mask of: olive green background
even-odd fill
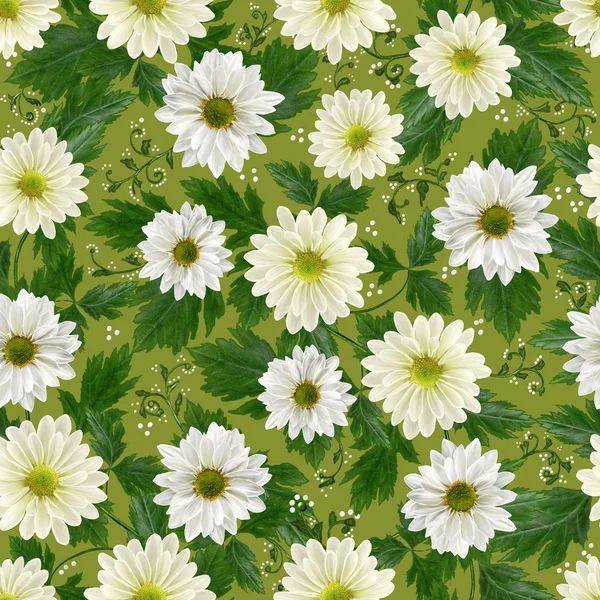
[[[319,103],[287,123],[293,130],[264,140],[269,152],[265,155],[252,155],[243,168],[244,180],[227,166],[223,175],[241,192],[250,183],[265,203],[265,218],[270,225],[276,223],[276,208],[283,204],[298,212],[302,207],[287,199],[266,171],[263,164],[283,159],[312,165],[307,135],[313,128]],[[313,470],[299,454],[287,454],[282,431],[265,431],[263,422],[228,414],[229,421],[243,432],[252,451],[268,450],[271,462],[290,461],[300,468],[311,482],[296,491],[315,501],[315,513],[325,522],[329,511],[347,511],[350,507],[350,484],[339,484],[349,466],[360,454],[346,447],[353,442],[349,431],[344,440],[347,460],[333,489],[320,492]],[[154,117],[155,108],[136,101],[109,127],[104,141],[108,143],[100,158],[91,164],[97,169],[87,188],[90,207],[95,214],[107,209],[104,198],[130,199],[126,185],[112,195],[101,187],[106,182],[103,164],[112,164],[114,178],[119,179],[129,173],[119,162],[129,144],[130,125],[143,117],[146,135],[164,151],[176,141]],[[401,190],[396,202],[411,201],[402,211],[407,216],[403,226],[389,212],[382,196],[392,194],[386,177],[367,183],[375,187],[367,210],[357,217],[359,236],[380,246],[385,241],[394,248],[401,263],[405,257],[406,242],[422,209],[416,191]],[[440,160],[457,153],[448,170],[450,174],[460,173],[472,157],[481,163],[481,153],[496,126],[506,132],[532,116],[516,117],[518,104],[511,99],[502,99],[500,105],[469,117],[451,143],[445,144]],[[77,353],[72,364],[78,377],[61,385],[78,396],[81,378],[89,356],[132,342],[136,309],[126,309],[121,319],[89,321],[85,348]],[[474,315],[465,309],[466,267],[451,275],[448,267],[446,282],[453,287],[452,302],[454,316],[444,320],[462,319],[467,326],[484,332],[476,337],[471,349],[483,353],[493,373],[499,371],[507,344],[490,322],[474,325],[474,321],[483,318],[481,311]],[[534,416],[551,411],[557,404],[585,405],[574,387],[550,384],[542,397],[528,393],[526,381],[515,386],[506,379],[491,378],[479,382],[482,388],[488,389]],[[141,418],[134,405],[139,399],[132,390],[117,407],[128,412],[123,420],[130,452],[140,455],[157,454],[156,445],[170,442],[178,427],[167,413],[167,422]],[[399,460],[399,476],[394,498],[363,511],[353,534],[357,542],[373,536],[383,536],[396,530],[398,501],[405,500],[407,489],[402,477],[416,470],[418,465]],[[565,318],[568,307],[566,295],[555,298],[558,261],[547,258],[549,278],[537,275],[542,287],[542,312],[523,323],[519,337],[526,342],[552,318]],[[554,199],[547,211],[573,222],[587,212],[588,200],[578,195],[573,181],[560,170],[547,191]],[[213,180],[207,167],[181,168],[181,154],[175,154],[175,169],[171,171],[162,159],[155,164],[167,169],[166,184],[152,189],[145,180],[143,188],[164,196],[177,211],[187,198],[179,181],[191,176]],[[367,73],[376,60],[359,50],[356,68],[351,69],[353,83],[342,90],[359,89],[383,90],[394,112],[406,85],[390,90],[383,77]],[[150,369],[158,364],[174,367],[178,357],[166,348],[134,354],[131,376],[142,375],[136,389],[147,389],[162,382],[159,374]],[[77,219],[77,235],[69,234],[76,248],[76,265],[92,266],[87,245],[93,242],[100,247],[96,259],[105,266],[112,260],[121,268],[127,268],[120,255],[104,244],[104,239],[84,230],[85,218]],[[242,402],[223,402],[201,391],[202,377],[198,369],[190,375],[182,375],[181,384],[188,398],[211,410],[222,408],[226,413]],[[422,15],[417,0],[391,0],[397,13],[396,26],[401,28],[400,38],[418,32],[417,18]],[[95,552],[76,559],[77,565],[53,579],[58,586],[75,572],[84,571],[84,585],[96,585],[97,560]],[[394,294],[405,283],[401,272],[378,293],[375,275],[363,276],[365,294],[374,282],[373,296],[366,299],[366,306],[373,306]],[[529,459],[510,487],[545,488],[538,474],[543,463],[537,456]],[[520,565],[551,592],[565,579],[553,568],[537,573],[537,556]],[[236,22],[236,27],[254,23],[247,0],[235,0],[225,14],[225,22]],[[0,121],[3,135],[30,129],[5,103],[0,103]],[[341,365],[358,385],[361,369],[350,345],[339,340]],[[398,567],[392,599],[413,600],[416,591],[405,586],[405,573],[411,561],[408,556]],[[443,436],[439,427],[428,440],[420,436],[414,441],[422,463],[429,463],[429,451],[440,447]],[[35,405],[32,418],[36,424],[44,414],[60,415],[62,411],[56,389],[49,391],[48,403]],[[229,338],[228,328],[237,324],[238,314],[230,305],[208,339]],[[271,317],[254,331],[272,344],[285,328],[284,320],[277,322]],[[129,499],[114,480],[109,489],[116,514],[126,519]],[[335,67],[321,61],[314,85],[324,93],[334,93],[330,80]],[[600,97],[599,64],[578,48],[591,73],[584,74],[593,92]],[[20,271],[29,276],[42,257],[34,258],[30,236],[21,254]],[[547,383],[560,371],[565,359],[542,351],[546,365],[542,372]],[[491,440],[501,459],[521,456],[515,440]],[[450,589],[457,588],[459,598],[468,597],[469,577],[459,568]],[[406,312],[412,320],[417,314],[402,295],[374,315],[389,309]],[[50,537],[47,541],[60,562],[86,546],[61,547]],[[86,271],[79,293],[100,283],[120,281],[120,275],[96,280]],[[574,468],[567,476],[567,487],[580,488],[574,472],[590,463],[576,454]],[[425,203],[432,209],[444,204],[444,191],[433,187]],[[337,322],[341,332],[356,340],[355,320],[352,316]],[[110,524],[110,545],[125,543],[125,531]],[[267,558],[262,542],[243,535],[261,561]],[[250,600],[260,596],[234,588],[225,599]],[[16,529],[0,535],[0,558],[8,557],[8,534],[17,535]],[[581,557],[582,547],[572,544],[566,558],[572,565]],[[444,250],[431,268],[441,274],[450,254]],[[1,239],[10,239],[13,250],[19,239],[8,225],[0,233]],[[588,541],[600,545],[599,525],[592,522]],[[325,180],[321,169],[313,168],[313,176],[320,178],[320,190],[339,179]],[[484,17],[492,16],[492,9],[475,0],[473,8]],[[418,161],[403,169],[407,178],[419,176],[414,171],[422,164]],[[265,597],[271,597],[276,575],[265,579]],[[530,364],[541,352],[528,344],[526,364]],[[206,340],[202,322],[197,336],[189,345],[195,347]],[[259,0],[260,9],[272,13],[276,5],[271,0]],[[151,61],[170,73],[174,69],[157,56]],[[467,443],[464,431],[450,433],[454,442]],[[12,70],[1,60],[0,77],[3,82]],[[179,62],[189,62],[188,50],[178,46]],[[3,83],[0,95],[16,93],[17,87]],[[398,39],[387,51],[404,52],[404,44]],[[574,138],[574,123],[568,123],[564,139]],[[279,34],[280,23],[274,25],[268,35],[269,41]],[[10,406],[9,416],[23,416],[22,408]],[[131,75],[114,86],[129,90]],[[575,215],[569,202],[585,200]],[[333,472],[332,452],[322,466]],[[600,143],[595,126],[587,141]],[[566,446],[558,451],[563,459],[574,451]],[[225,298],[232,278],[222,279]],[[555,186],[561,187],[562,200],[556,200]],[[111,341],[106,339],[109,324],[113,328]],[[546,127],[540,123],[546,141],[550,140]],[[410,58],[402,61],[408,74]],[[515,337],[510,350],[517,350],[518,342]],[[238,45],[233,35],[230,44]],[[547,158],[553,158],[548,147]]]

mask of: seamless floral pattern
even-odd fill
[[[0,0],[3,135],[0,161],[0,600],[384,600],[599,600],[600,502],[600,147],[595,144],[600,2],[588,0],[257,0],[4,0]]]

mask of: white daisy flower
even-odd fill
[[[268,370],[258,381],[266,390],[257,397],[271,414],[266,423],[266,429],[281,429],[287,424],[289,439],[295,439],[301,431],[307,444],[312,442],[315,434],[333,437],[335,433],[334,425],[344,426],[348,424],[345,414],[349,406],[356,401],[355,397],[347,393],[352,386],[341,381],[342,372],[339,368],[339,357],[328,358],[313,345],[302,350],[298,345],[293,349],[291,358],[287,357],[283,360],[275,359],[268,364]]]
[[[74,359],[73,354],[81,345],[77,335],[70,335],[77,323],[69,321],[59,322],[59,316],[54,313],[54,303],[46,297],[39,298],[22,289],[14,301],[0,293],[0,347],[2,351],[0,355],[0,407],[8,403],[19,404],[29,411],[33,409],[35,398],[45,403],[47,396],[47,386],[56,387],[60,385],[59,379],[68,380],[75,378],[75,373],[69,364]]]
[[[552,199],[546,194],[533,194],[537,185],[535,166],[531,166],[515,174],[512,169],[503,167],[495,158],[487,169],[483,169],[474,161],[459,175],[452,175],[447,186],[449,195],[445,200],[449,207],[435,209],[432,214],[439,222],[434,227],[434,237],[444,241],[447,249],[451,250],[449,263],[452,267],[467,263],[469,270],[482,266],[486,279],[491,280],[497,273],[503,285],[509,284],[515,273],[520,273],[523,268],[536,272],[540,271],[537,255],[551,253],[552,249],[547,239],[551,236],[544,230],[559,221],[555,215],[540,212],[549,205]]]
[[[90,447],[81,443],[83,433],[79,429],[71,434],[71,421],[66,414],[55,420],[47,414],[40,421],[37,430],[30,421],[23,421],[18,428],[13,426],[7,428],[5,433],[6,439],[0,436],[0,482],[0,530],[6,531],[19,524],[19,533],[26,541],[34,535],[44,540],[51,531],[59,544],[66,545],[69,541],[69,531],[67,525],[80,526],[83,518],[96,519],[100,515],[94,504],[103,502],[108,497],[100,488],[109,477],[101,471],[102,461],[100,457],[88,457]]]
[[[589,44],[591,57],[596,57],[600,55],[600,3],[596,0],[561,0],[561,5],[564,11],[554,17],[554,22],[559,25],[569,25],[568,31],[569,35],[575,37],[575,45],[579,47],[585,46]]]
[[[589,496],[596,498],[600,497],[600,436],[595,434],[591,436],[590,442],[594,450],[590,455],[590,459],[593,465],[593,469],[582,469],[576,472],[577,479],[582,482],[582,491]],[[600,520],[600,499],[592,507],[590,514],[590,521],[596,521]]]
[[[347,538],[342,541],[332,537],[327,540],[326,549],[315,539],[309,540],[305,546],[294,543],[291,547],[291,556],[294,562],[284,564],[284,568],[288,576],[281,580],[286,591],[275,593],[274,600],[348,600],[353,599],[378,600],[388,597],[394,590],[393,580],[395,573],[393,569],[377,570],[377,559],[371,555],[371,543],[365,539],[355,550],[353,538]]]
[[[162,211],[156,214],[154,220],[142,228],[148,239],[137,245],[143,251],[143,257],[147,262],[139,273],[140,278],[148,277],[152,280],[161,278],[160,289],[163,294],[174,287],[175,300],[180,300],[186,292],[201,298],[205,297],[207,287],[215,291],[220,291],[220,278],[234,266],[227,259],[232,253],[223,246],[226,238],[221,234],[225,228],[225,221],[213,221],[212,216],[207,216],[204,205],[196,206],[192,209],[187,201],[181,208],[181,213]]]
[[[459,13],[454,21],[446,11],[438,11],[439,27],[432,27],[427,34],[417,34],[414,39],[419,46],[408,53],[417,62],[411,66],[410,71],[418,76],[415,84],[419,87],[429,86],[428,95],[435,98],[436,107],[444,106],[447,117],[452,120],[460,114],[465,118],[471,115],[474,105],[481,111],[500,102],[499,95],[510,97],[512,92],[507,83],[512,79],[508,69],[519,66],[521,62],[512,46],[500,43],[506,34],[506,24],[497,25],[497,19],[492,17],[482,23],[479,15],[473,11],[467,16]]]
[[[237,172],[241,171],[244,161],[249,159],[249,151],[263,155],[268,149],[258,135],[274,135],[274,126],[261,116],[275,112],[275,106],[284,101],[284,96],[275,92],[264,91],[264,82],[260,79],[260,65],[244,67],[242,52],[222,54],[216,49],[204,54],[200,63],[194,62],[193,70],[180,63],[175,64],[176,75],[170,75],[162,82],[167,95],[163,97],[166,104],[155,113],[158,120],[168,123],[167,131],[178,136],[174,146],[174,152],[184,152],[182,163],[184,168],[199,164],[203,166],[208,165],[213,175],[217,178],[223,172],[226,162]]]
[[[216,595],[207,589],[211,580],[208,575],[196,575],[197,565],[190,561],[190,549],[185,549],[179,552],[179,543],[176,534],[172,533],[163,538],[154,533],[148,539],[144,548],[138,539],[130,540],[127,545],[118,545],[113,548],[114,558],[104,553],[99,554],[98,561],[102,569],[98,574],[98,579],[101,583],[100,587],[86,589],[83,595],[89,600],[173,600],[177,599],[188,600],[215,600]]]
[[[0,566],[0,597],[4,600],[55,600],[55,587],[44,585],[48,579],[49,574],[48,571],[41,568],[41,560],[37,558],[25,562],[23,557],[19,557],[14,562],[8,559],[4,560]]]
[[[197,38],[205,37],[207,33],[203,23],[212,20],[215,15],[207,5],[212,0],[91,0],[90,11],[99,15],[107,15],[106,19],[99,27],[97,36],[100,41],[106,39],[109,50],[126,45],[129,56],[134,59],[143,54],[148,57],[153,57],[159,49],[164,59],[170,63],[175,63],[177,56],[176,44],[187,45],[190,37]]]
[[[386,163],[396,165],[398,161],[398,155],[405,153],[402,145],[393,139],[403,131],[403,114],[389,115],[390,108],[385,102],[385,94],[379,91],[373,99],[371,90],[360,92],[354,88],[349,97],[338,89],[333,96],[325,94],[322,99],[325,110],[317,109],[319,120],[314,124],[318,131],[310,133],[308,137],[313,144],[309,148],[310,153],[316,155],[315,166],[325,168],[325,177],[331,177],[337,174],[343,179],[350,177],[352,188],[357,189],[362,183],[362,178],[373,179],[375,175],[382,176],[386,173]]]
[[[67,216],[78,217],[81,213],[77,204],[87,201],[87,196],[81,189],[88,184],[88,179],[81,175],[85,166],[80,163],[72,163],[73,155],[66,151],[67,145],[66,141],[57,142],[57,131],[52,127],[43,131],[38,128],[31,131],[27,140],[20,131],[12,138],[6,137],[1,139],[0,162],[0,227],[13,221],[13,229],[19,235],[26,230],[30,233],[34,233],[41,227],[45,236],[51,239],[55,237],[55,222],[63,223]]]
[[[588,151],[592,158],[586,163],[591,172],[578,175],[576,179],[577,183],[581,186],[580,193],[589,198],[595,199],[588,208],[587,217],[596,220],[596,224],[600,227],[600,147],[593,144],[588,144]]]
[[[358,275],[372,271],[373,267],[364,248],[349,247],[358,232],[356,223],[347,224],[346,215],[338,215],[328,223],[324,209],[317,208],[311,213],[301,210],[296,219],[286,207],[281,206],[276,210],[280,226],[272,226],[267,229],[267,235],[253,235],[250,240],[256,249],[245,254],[245,259],[253,266],[244,276],[254,284],[252,294],[257,297],[267,294],[266,302],[269,307],[275,307],[275,320],[286,317],[286,327],[290,333],[295,333],[302,328],[312,332],[317,326],[320,316],[326,324],[333,324],[338,317],[346,317],[350,313],[347,303],[361,308],[365,301],[359,292],[363,287]]]
[[[465,559],[470,547],[474,546],[481,551],[485,551],[489,540],[494,537],[496,531],[514,531],[516,527],[510,519],[510,513],[501,507],[515,500],[517,493],[502,489],[515,478],[515,474],[508,472],[499,472],[498,452],[494,450],[482,454],[480,441],[476,438],[466,448],[462,445],[456,446],[448,440],[442,440],[442,453],[431,450],[431,466],[419,466],[420,475],[412,474],[405,477],[404,481],[412,489],[408,494],[409,501],[403,506],[402,511],[411,522],[409,526],[410,531],[426,530],[426,536],[431,538],[431,547],[441,553],[450,552]]]
[[[481,407],[476,397],[481,390],[475,383],[476,379],[488,377],[492,371],[484,364],[485,359],[482,354],[466,351],[474,339],[474,329],[464,329],[463,321],[457,319],[445,328],[443,319],[437,312],[428,319],[420,314],[412,325],[405,313],[395,312],[394,321],[397,331],[386,332],[383,340],[370,340],[368,346],[373,355],[362,359],[362,364],[369,372],[361,382],[371,388],[369,399],[374,402],[384,400],[383,411],[391,414],[392,425],[403,423],[404,435],[411,440],[419,434],[428,437],[432,434],[437,422],[443,430],[450,430],[454,424],[464,422],[467,417],[465,410],[480,413]]]
[[[192,426],[178,447],[159,445],[158,449],[163,457],[162,463],[172,472],[157,475],[154,479],[155,484],[168,489],[155,497],[154,501],[159,505],[168,506],[169,528],[176,528],[185,524],[185,538],[188,542],[199,536],[209,537],[222,545],[226,531],[232,534],[237,533],[237,520],[250,520],[250,514],[265,511],[265,505],[260,497],[264,492],[264,485],[272,478],[267,469],[260,466],[267,460],[265,455],[259,454],[249,455],[250,448],[244,446],[245,438],[237,429],[229,431],[213,422],[204,434]]]
[[[44,42],[39,31],[47,31],[51,24],[59,22],[61,18],[60,14],[51,10],[59,6],[58,0],[1,0],[0,5],[0,49],[5,60],[11,58],[17,44],[25,50],[44,47]]]
[[[396,14],[392,8],[380,0],[275,0],[279,6],[274,13],[274,17],[285,22],[281,31],[281,35],[294,37],[294,47],[299,50],[310,45],[316,50],[326,49],[328,60],[335,65],[340,61],[342,54],[342,47],[352,52],[356,51],[359,45],[368,49],[373,43],[373,32],[387,32],[391,29],[388,21],[396,19]]]
[[[590,557],[587,563],[581,561],[577,561],[575,571],[565,570],[564,574],[567,583],[563,584],[559,584],[556,588],[559,594],[566,600],[596,600],[600,595],[600,563],[597,557]]]

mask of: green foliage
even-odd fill
[[[378,281],[378,285],[382,285],[392,279],[394,274],[402,270],[407,270],[397,259],[396,253],[390,245],[383,243],[383,249],[379,250],[374,244],[366,240],[361,240],[361,243],[368,253],[369,259],[374,265],[373,271],[380,274]]]
[[[564,355],[567,353],[563,350],[563,346],[569,341],[577,339],[579,337],[571,330],[572,322],[562,319],[555,319],[543,324],[549,328],[541,331],[532,337],[529,343],[534,346],[547,350],[558,355]]]
[[[154,477],[164,470],[158,459],[154,456],[137,457],[133,454],[126,457],[113,467],[113,472],[126,493],[132,496],[141,492],[157,493],[159,490],[158,486],[153,482]]]
[[[381,340],[387,331],[396,331],[392,312],[388,311],[385,315],[379,316],[373,316],[367,313],[357,313],[356,320],[357,330],[359,334],[358,338],[359,344],[365,348],[363,352],[356,350],[357,358],[363,358],[371,354],[367,346],[368,341],[375,339]]]
[[[257,567],[253,564],[256,560],[255,555],[247,545],[242,542],[236,537],[231,537],[229,541],[225,547],[227,560],[237,583],[244,591],[249,590],[259,593],[264,593],[264,587]]]
[[[286,447],[289,452],[297,452],[301,454],[309,465],[311,465],[315,470],[319,468],[331,448],[332,438],[324,435],[316,435],[311,443],[307,444],[300,433],[293,441],[287,434],[287,428],[284,429]],[[336,425],[336,437],[341,437],[341,429]]]
[[[285,189],[285,195],[292,200],[299,203],[314,207],[317,198],[318,180],[312,179],[311,169],[305,164],[301,162],[298,168],[288,161],[283,161],[280,163],[271,163],[264,166],[277,184]]]
[[[100,285],[88,290],[84,295],[77,303],[88,315],[97,320],[103,317],[110,319],[115,319],[123,315],[119,309],[128,306],[131,302],[133,298],[133,291],[136,287],[136,283],[128,282],[111,284],[110,286]]]
[[[121,421],[115,422],[107,412],[99,413],[89,408],[86,411],[86,417],[87,427],[90,433],[95,438],[91,441],[91,445],[95,453],[105,461],[109,468],[112,468],[115,463],[123,453],[127,445],[123,440],[125,433],[125,429]]]
[[[414,228],[414,236],[410,236],[408,240],[407,251],[407,255],[409,259],[409,269],[425,266],[434,262],[436,254],[443,250],[444,246],[443,242],[433,237],[434,227],[434,221],[430,208],[425,208]]]
[[[359,394],[356,401],[351,406],[348,412],[348,416],[351,420],[350,425],[350,430],[355,439],[354,448],[361,450],[365,450],[374,446],[379,446],[390,447],[390,440],[384,425],[380,419],[382,415],[381,411],[375,403],[369,401],[363,394]]]
[[[522,17],[526,19],[541,19],[546,15],[557,12],[561,9],[560,0],[483,0],[483,4],[492,3],[497,16],[500,21],[510,22],[516,17]]]
[[[480,591],[482,600],[521,600],[526,597],[529,600],[553,600],[555,597],[548,593],[543,586],[537,583],[529,581],[522,581],[528,575],[521,569],[507,565],[492,565],[481,563],[479,564],[480,574]]]
[[[198,573],[206,574],[210,576],[211,580],[208,589],[216,594],[217,597],[221,597],[231,590],[231,587],[234,581],[234,576],[228,559],[226,550],[223,545],[211,544],[207,548],[198,550],[193,558],[198,567]]]
[[[13,536],[9,536],[9,549],[11,557],[16,560],[21,556],[26,563],[34,559],[40,559],[43,569],[52,572],[55,561],[55,556],[47,544],[42,548],[41,542],[34,538],[25,540],[20,537]]]
[[[411,550],[396,538],[390,535],[386,535],[385,539],[375,538],[371,538],[370,541],[372,545],[372,555],[377,558],[377,568],[392,568],[401,562],[405,555],[411,551]]]
[[[600,279],[600,248],[596,224],[580,216],[578,220],[579,232],[573,225],[562,219],[548,231],[550,235],[549,241],[552,247],[552,257],[565,261],[561,266],[564,271],[583,279]]]
[[[81,573],[79,573],[68,577],[65,583],[56,587],[56,592],[61,599],[62,600],[85,600],[84,592],[87,588],[79,585],[83,577]]]
[[[357,189],[352,188],[348,178],[333,186],[329,185],[322,191],[318,204],[326,213],[328,217],[332,218],[339,214],[348,214],[353,215],[358,214],[367,209],[367,203],[374,189],[367,186],[361,186]]]
[[[406,291],[406,300],[416,309],[418,304],[422,312],[430,316],[434,313],[439,313],[443,315],[452,315],[452,310],[451,303],[449,294],[451,290],[450,286],[446,283],[437,279],[436,273],[430,270],[420,270],[416,271],[410,270],[408,276]]]
[[[255,326],[262,320],[266,320],[270,314],[270,310],[266,304],[266,296],[253,296],[252,291],[253,283],[246,279],[245,274],[240,274],[232,283],[229,295],[227,301],[227,305],[233,305],[239,314],[239,322],[241,327],[251,328]]]
[[[585,140],[575,138],[573,142],[563,141],[553,141],[549,143],[551,149],[562,166],[563,170],[571,177],[576,179],[579,174],[589,173],[588,162],[591,157],[588,151],[588,144]]]
[[[278,358],[284,358],[291,355],[295,346],[299,346],[304,349],[307,346],[313,345],[322,353],[329,357],[338,355],[338,345],[335,338],[331,333],[331,330],[337,331],[336,325],[324,326],[321,320],[317,326],[311,333],[303,329],[295,334],[291,334],[285,329],[276,341]]]
[[[169,532],[167,527],[168,521],[168,517],[166,513],[167,508],[162,506],[157,505],[154,501],[154,493],[139,493],[131,497],[131,504],[129,508],[129,518],[139,536],[140,541],[144,544],[152,534],[156,533],[164,538]],[[129,538],[133,537],[131,533]]]
[[[145,105],[149,105],[151,100],[158,106],[162,106],[165,93],[164,89],[162,85],[162,80],[166,78],[167,74],[162,69],[155,65],[139,59],[137,65],[132,82],[134,86],[138,88],[138,97]]]
[[[185,424],[188,427],[194,427],[203,433],[206,433],[211,423],[215,422],[217,424],[229,429],[227,420],[221,408],[214,412],[203,409],[200,405],[191,402],[187,402],[184,417]]]

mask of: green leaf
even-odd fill
[[[311,168],[301,162],[298,168],[290,162],[284,160],[280,163],[274,163],[266,164],[265,167],[277,184],[286,190],[284,193],[287,197],[296,202],[314,207],[316,201],[318,186],[318,180],[312,178]]]
[[[207,289],[205,298],[204,299],[204,305],[203,312],[206,331],[206,336],[208,337],[212,331],[218,319],[222,317],[225,313],[225,305],[221,291],[215,291],[211,289]]]
[[[16,560],[21,556],[26,563],[37,558],[42,562],[42,568],[46,569],[49,573],[52,572],[55,560],[55,556],[46,544],[44,551],[40,542],[34,538],[27,540],[14,536],[9,536],[9,548],[11,557]]]
[[[418,267],[425,266],[434,262],[436,254],[444,249],[444,242],[433,237],[434,225],[434,220],[430,210],[427,206],[421,215],[414,228],[414,236],[409,236],[407,247],[407,253],[409,260],[409,268],[412,269]]]
[[[560,383],[564,383],[567,385],[573,385],[576,383],[577,373],[573,373],[562,371],[556,375],[550,382],[552,384]]]
[[[431,23],[437,26],[439,24],[437,18],[438,13],[441,9],[447,11],[454,20],[458,12],[458,0],[423,0],[422,7]]]
[[[67,150],[73,154],[72,163],[88,163],[99,157],[105,145],[99,145],[102,139],[106,128],[105,123],[98,122],[72,133],[62,138],[67,142]],[[90,170],[90,167],[85,168]],[[84,169],[84,176],[86,174]]]
[[[363,352],[356,351],[357,358],[363,358],[371,354],[367,346],[368,341],[376,339],[381,340],[387,331],[396,331],[393,313],[389,310],[383,316],[373,316],[367,313],[356,313],[356,322],[358,334],[358,341],[364,348]]]
[[[238,400],[249,397],[255,397],[264,391],[258,380],[267,370],[268,364],[275,356],[269,344],[250,331],[238,327],[230,330],[234,339],[226,340],[219,337],[214,344],[206,343],[188,350],[193,360],[202,370],[205,382],[201,389],[225,401]]]
[[[253,296],[252,291],[253,283],[246,279],[242,272],[232,283],[227,302],[228,305],[233,305],[239,314],[239,325],[246,328],[251,328],[255,326],[262,320],[266,320],[270,314],[270,310],[266,304],[266,296]]]
[[[269,465],[269,471],[273,478],[273,481],[279,485],[288,487],[301,486],[305,484],[309,481],[297,467],[289,463],[280,463],[282,464]]]
[[[348,416],[351,420],[350,425],[350,430],[355,439],[354,448],[361,450],[365,450],[374,446],[390,447],[390,441],[386,431],[384,425],[380,419],[382,415],[381,411],[376,404],[368,400],[363,394],[359,394],[357,399],[350,407]]]
[[[374,189],[367,186],[361,186],[357,189],[353,189],[348,178],[331,188],[329,184],[323,191],[317,204],[325,211],[329,218],[333,218],[339,214],[348,214],[355,215],[366,210],[368,201]]]
[[[396,538],[390,535],[386,535],[385,539],[375,538],[370,538],[372,549],[371,554],[377,558],[377,569],[388,568],[392,568],[399,564],[406,554],[411,550]]]
[[[267,418],[270,414],[263,403],[257,399],[253,399],[246,402],[237,408],[228,412],[232,414],[241,415],[249,415],[252,419],[257,420],[263,420]]]
[[[83,518],[80,524],[76,526],[69,526],[69,544],[74,547],[79,543],[90,543],[94,546],[99,547],[108,547],[108,519],[104,514],[100,513],[99,517],[95,519],[89,519]],[[107,500],[102,504],[110,504]]]
[[[445,315],[452,315],[452,308],[449,294],[452,290],[448,284],[437,279],[435,271],[425,270],[420,270],[416,271],[410,270],[408,273],[408,278],[406,290],[406,300],[416,309],[418,303],[422,311],[428,315],[431,315],[436,312]]]
[[[291,355],[295,346],[299,346],[303,349],[307,346],[314,345],[320,352],[328,357],[337,356],[338,352],[338,344],[328,328],[336,328],[335,324],[330,326],[324,326],[322,320],[311,333],[303,329],[292,335],[285,329],[277,340],[278,358],[284,358]]]
[[[136,69],[132,81],[133,86],[138,87],[138,97],[147,107],[152,100],[159,107],[163,105],[163,97],[166,93],[162,85],[162,80],[168,76],[160,67],[138,58]]]
[[[407,269],[397,259],[395,251],[391,246],[384,242],[381,250],[370,242],[361,238],[360,242],[367,251],[369,259],[374,265],[373,273],[380,273],[378,281],[378,285],[382,285],[392,279],[395,273]]]
[[[110,286],[100,285],[88,290],[82,298],[76,304],[87,313],[91,317],[97,320],[103,317],[110,319],[115,319],[123,315],[119,309],[128,306],[133,297],[133,292],[137,285],[135,282],[112,283]]]
[[[194,427],[203,433],[206,433],[211,423],[214,422],[223,427],[229,429],[228,422],[221,408],[214,412],[205,410],[198,404],[187,402],[184,418],[185,424],[189,427]]]
[[[231,537],[226,547],[226,555],[231,569],[238,585],[245,591],[250,590],[259,593],[264,593],[264,588],[258,568],[252,563],[256,561],[256,557],[249,547],[235,537]]]
[[[578,221],[579,231],[565,220],[561,219],[551,228],[547,230],[550,235],[549,241],[552,247],[552,257],[568,262],[561,264],[561,268],[568,273],[583,279],[600,279],[600,245],[598,241],[597,227],[595,223],[580,216]]]
[[[8,284],[9,279],[10,265],[10,259],[11,255],[10,248],[10,244],[7,240],[3,242],[0,242],[0,281]]]
[[[528,600],[554,600],[554,596],[546,592],[545,588],[541,585],[537,583],[523,580],[528,574],[521,569],[508,565],[490,565],[480,562],[479,564],[480,576],[480,591],[482,600],[523,600],[525,597]]]
[[[542,19],[542,16],[556,12],[561,11],[560,0],[483,0],[484,5],[492,1],[497,17],[502,21],[512,22],[514,16],[529,19]]]
[[[407,585],[416,584],[417,600],[428,600],[432,599],[441,600],[448,600],[449,596],[447,587],[444,583],[444,575],[443,564],[449,554],[441,555],[437,551],[433,551],[423,557],[415,553],[412,554],[412,564],[407,573],[406,581]]]
[[[95,439],[91,441],[91,445],[95,453],[101,457],[111,469],[128,445],[122,441],[125,434],[125,429],[121,421],[114,421],[107,412],[100,413],[88,408],[86,411],[87,424],[89,432]]]
[[[208,589],[220,597],[230,591],[234,580],[234,576],[227,555],[225,546],[212,543],[207,548],[198,550],[193,558],[198,567],[198,573],[209,575],[211,580]]]
[[[303,456],[307,463],[311,465],[316,471],[331,448],[331,444],[332,438],[324,435],[316,435],[311,443],[307,444],[304,440],[302,435],[298,435],[293,441],[287,434],[287,426],[284,431],[285,435],[285,441],[288,452],[294,451],[299,453]],[[339,427],[336,426],[336,436],[339,435]]]
[[[477,270],[469,270],[467,288],[465,294],[467,301],[467,308],[471,310],[473,314],[482,306],[487,321],[494,321],[495,329],[510,343],[515,335],[520,329],[521,321],[532,313],[540,314],[540,300],[539,291],[541,287],[534,275],[525,269],[520,273],[515,273],[510,283],[506,287],[501,283],[497,275],[490,281],[486,279],[480,266]]]
[[[154,477],[164,470],[158,459],[153,456],[138,457],[134,454],[126,457],[113,467],[113,472],[126,493],[131,496],[138,494],[142,492],[156,493],[159,488],[153,481]]]
[[[234,24],[221,24],[214,26],[207,27],[207,35],[201,38],[194,37],[190,37],[187,45],[193,60],[200,62],[205,52],[208,52],[215,48],[224,53],[240,51],[240,48],[226,45],[221,43],[232,35]],[[249,56],[245,52],[245,59]]]
[[[588,149],[588,143],[582,139],[575,138],[574,142],[560,141],[551,141],[549,144],[553,152],[562,166],[563,170],[571,177],[575,179],[581,174],[589,173],[588,162],[591,158]]]
[[[132,502],[129,509],[129,516],[132,524],[139,535],[139,540],[145,543],[150,536],[156,533],[164,538],[168,533],[168,517],[166,513],[167,507],[157,505],[154,501],[154,493],[140,493],[132,497]],[[130,540],[133,536],[130,533]]]
[[[78,585],[81,581],[83,576],[80,572],[76,574],[68,577],[66,582],[56,587],[56,592],[61,600],[85,600],[84,591],[88,588]]]
[[[569,341],[578,339],[578,336],[571,330],[572,324],[569,320],[555,319],[543,324],[550,328],[541,331],[532,337],[529,343],[534,346],[547,350],[558,355],[563,355],[567,354],[563,349],[564,345]]]

